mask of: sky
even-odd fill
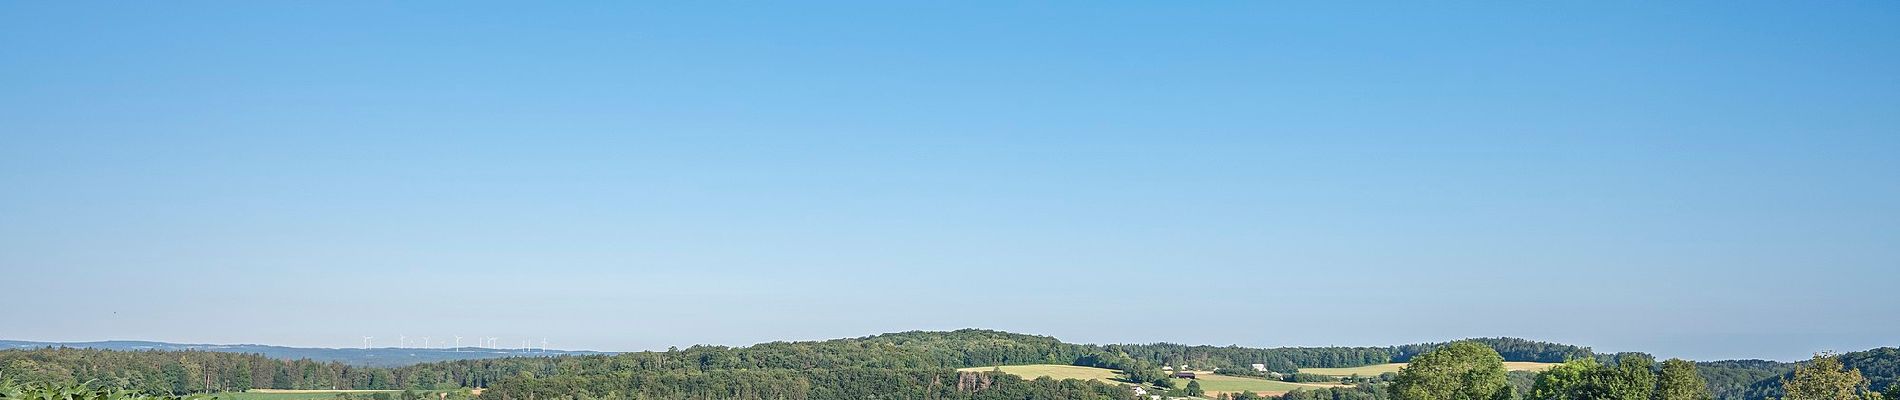
[[[398,337],[499,337],[504,345],[547,338],[550,347],[622,351],[974,327],[1046,335],[1077,343],[1175,343],[1258,346],[1385,345],[1507,335],[1672,357],[1800,359],[1815,352],[1900,345],[1900,121],[1900,4],[1895,2],[802,2],[188,2],[0,2],[0,286],[6,289],[0,339],[66,341],[119,339],[346,347]]]

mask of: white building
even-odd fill
[[[1255,364],[1251,364],[1251,366],[1254,370],[1262,372],[1266,372],[1267,370],[1266,365],[1257,363]]]

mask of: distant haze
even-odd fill
[[[357,348],[365,337],[500,338],[502,348],[547,338],[552,348],[623,351],[976,327],[1052,336],[1076,343],[1155,342],[1255,346],[1386,345],[1505,335],[1671,357],[1799,359],[1813,352],[1900,344],[1900,108],[1900,2],[1307,3],[721,3],[215,2],[192,3],[0,2],[0,231],[0,338],[43,341],[138,340]]]

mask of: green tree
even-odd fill
[[[1861,373],[1857,370],[1845,369],[1838,357],[1831,353],[1821,353],[1815,355],[1811,362],[1796,368],[1792,375],[1783,379],[1783,388],[1786,394],[1783,400],[1838,400],[1859,398],[1858,393],[1866,388],[1866,383]]]
[[[1526,399],[1541,400],[1560,400],[1576,398],[1574,394],[1587,384],[1589,377],[1602,367],[1594,358],[1584,358],[1571,360],[1550,368],[1538,374],[1535,378],[1531,391]]]
[[[1707,382],[1701,375],[1693,362],[1677,359],[1671,359],[1663,362],[1653,397],[1654,400],[1710,400],[1714,398],[1709,391]]]
[[[1622,354],[1617,359],[1617,366],[1597,382],[1604,384],[1610,400],[1650,400],[1655,389],[1657,380],[1654,370],[1654,362],[1650,357],[1636,354]]]
[[[1479,342],[1463,341],[1448,344],[1414,358],[1406,368],[1402,369],[1388,391],[1394,400],[1486,400],[1495,398],[1502,391],[1507,391],[1506,372],[1501,357],[1494,349]]]
[[[1190,380],[1185,389],[1185,393],[1189,396],[1200,396],[1204,394],[1204,392],[1198,380]]]

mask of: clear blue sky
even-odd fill
[[[624,350],[856,336],[900,330],[985,327],[1094,343],[1165,341],[1225,345],[1374,345],[1505,335],[1696,358],[1797,358],[1818,350],[1900,345],[1900,71],[1900,2],[1285,3],[1009,2],[724,3],[109,2],[0,2],[0,275],[8,292],[0,338],[43,340],[129,339],[354,347],[362,336],[502,336],[504,345],[546,336],[554,347]]]

